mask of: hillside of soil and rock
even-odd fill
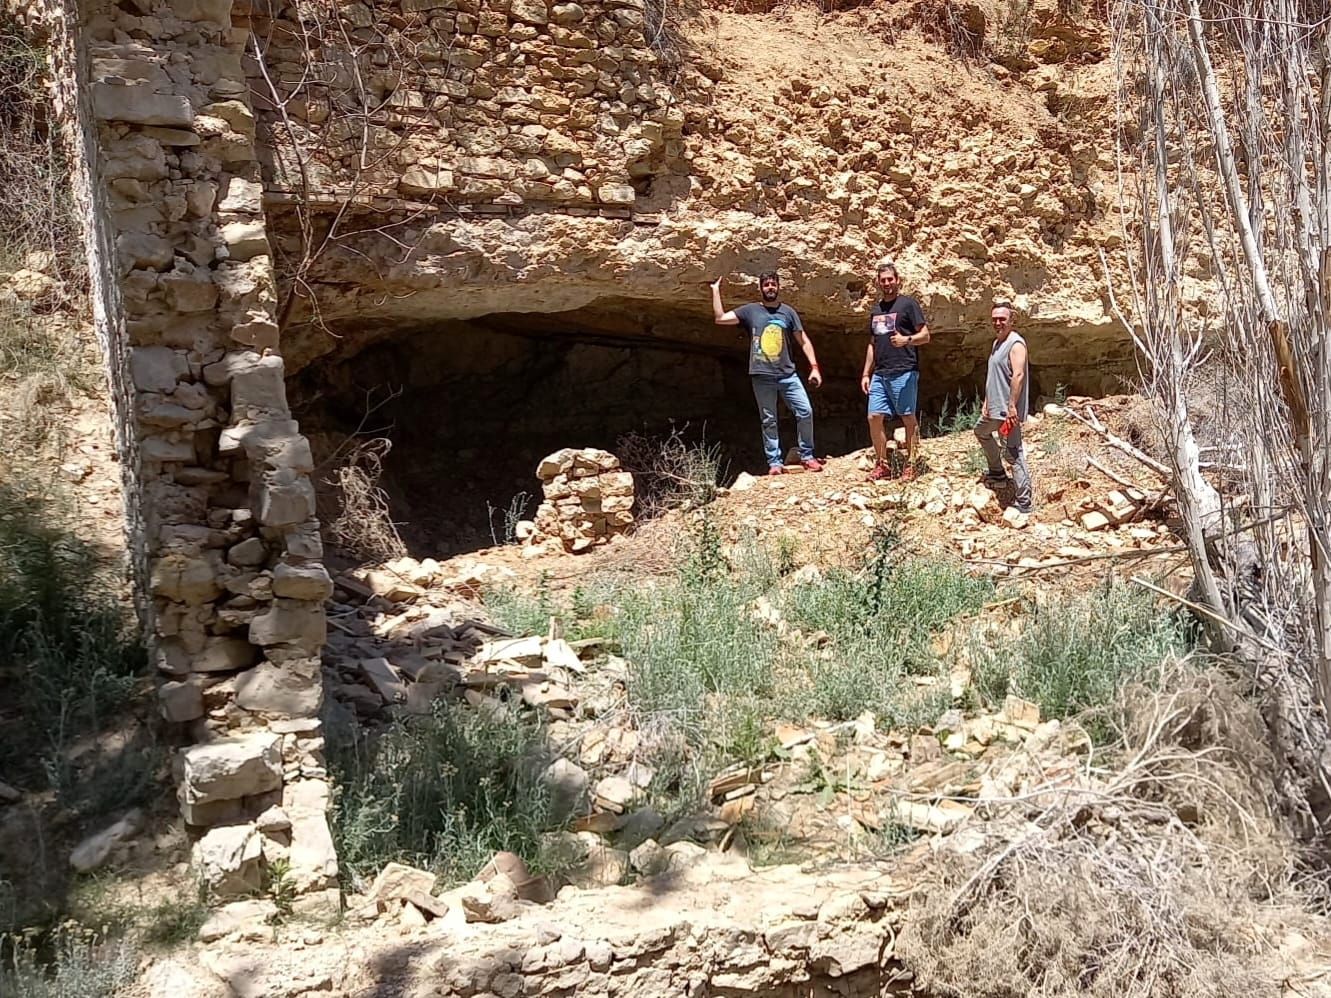
[[[1265,769],[1253,717],[1224,676],[1190,660],[1188,630],[1132,578],[1184,595],[1189,582],[1157,476],[1137,456],[1154,447],[1140,398],[1052,403],[1028,427],[1038,505],[1023,517],[980,482],[969,432],[926,439],[917,481],[867,483],[865,454],[831,460],[825,473],[738,480],[706,503],[672,510],[573,554],[539,537],[458,557],[349,566],[336,575],[324,669],[329,740],[363,747],[329,755],[345,800],[336,831],[349,880],[344,924],[328,929],[300,920],[272,890],[215,909],[194,945],[149,960],[140,987],[186,996],[351,995],[969,994],[990,975],[1022,988],[1096,958],[1122,959],[1154,916],[1192,927],[1162,950],[1160,994],[1254,994],[1283,974],[1313,995],[1331,940],[1288,894],[1253,891],[1277,883],[1285,847],[1255,781]],[[397,825],[426,821],[417,795],[462,818],[469,799],[456,783],[480,779],[541,833],[491,840],[523,851],[475,852],[476,841],[441,833],[441,853],[383,867],[377,847],[345,838],[365,829],[386,771],[418,787],[396,801]],[[1000,923],[1018,933],[1063,932],[1066,954],[1047,965],[982,957]],[[919,593],[884,597],[877,609],[890,618],[848,677],[834,671],[856,648],[853,626],[876,579]],[[672,683],[691,685],[690,655],[716,668],[690,723],[667,720],[684,703],[651,687],[650,669],[666,667]],[[714,631],[663,667],[651,632],[675,628],[681,604]],[[1026,927],[1008,924],[1010,903],[1033,905],[1030,865],[1057,865]],[[604,474],[608,456],[574,451],[549,463]],[[281,814],[257,824],[262,851],[282,854]],[[1102,923],[1081,910],[1083,890],[1120,914]],[[811,616],[808,599],[837,591],[832,616]],[[1188,869],[1198,860],[1235,881],[1226,888]],[[1235,820],[1270,838],[1261,846],[1235,839]],[[1135,891],[1154,891],[1141,911],[1122,906]],[[1003,656],[1048,657],[1026,672]],[[496,751],[491,728],[522,736]],[[1176,690],[1172,702],[1148,693],[1161,680]],[[893,633],[910,645],[896,667]],[[1215,939],[1191,935],[1218,918]],[[636,620],[646,598],[655,622]]]
[[[0,163],[0,855],[0,998],[77,995],[268,996],[962,996],[1331,994],[1322,866],[1282,813],[1263,701],[1200,637],[1190,571],[1152,401],[1120,393],[1137,366],[1110,295],[1125,273],[1112,127],[1115,88],[1105,5],[1046,0],[671,5],[635,0],[391,0],[320,5],[188,0],[89,3],[4,15],[0,118],[15,134]],[[827,382],[814,396],[823,472],[755,478],[757,423],[738,341],[712,322],[706,284],[721,275],[728,307],[752,297],[755,273],[775,266],[818,347]],[[870,482],[858,376],[875,262],[894,257],[935,333],[923,356],[925,438],[913,479]],[[986,486],[972,428],[993,299],[1012,298],[1032,348],[1034,512]],[[1207,314],[1205,269],[1188,269],[1186,307]]]

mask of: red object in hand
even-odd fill
[[[999,428],[999,433],[1001,437],[1005,438],[1009,436],[1014,428],[1018,425],[1018,420],[1011,416],[1006,416]]]

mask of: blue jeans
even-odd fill
[[[764,450],[769,467],[784,464],[779,438],[777,411],[778,396],[782,399],[797,422],[799,447],[802,461],[812,459],[814,455],[812,408],[803,384],[796,372],[786,376],[752,375],[753,390],[760,412]]]

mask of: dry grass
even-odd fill
[[[1083,995],[1099,998],[1235,998],[1278,993],[1285,969],[1276,958],[1275,943],[1284,928],[1305,918],[1292,884],[1297,853],[1269,804],[1274,768],[1258,713],[1219,672],[1196,673],[1175,667],[1153,689],[1136,685],[1124,693],[1113,713],[1123,740],[1110,770],[1093,769],[1087,789],[1042,796],[1041,807],[1012,802],[1014,837],[942,865],[936,882],[920,893],[897,951],[929,993],[970,998]]]
[[[49,439],[60,409],[69,404],[75,392],[91,388],[97,382],[96,364],[86,345],[86,324],[69,318],[87,315],[86,275],[81,235],[72,200],[68,195],[69,169],[48,118],[51,104],[45,85],[46,53],[14,18],[12,11],[0,9],[0,164],[0,394],[6,401],[0,408],[0,430],[4,438],[4,456],[14,462],[28,458]],[[12,275],[24,271],[36,272],[17,279]]]
[[[382,460],[392,445],[385,437],[356,442],[347,448],[340,463],[325,480],[335,493],[337,513],[329,523],[329,532],[343,552],[364,562],[383,562],[406,556],[407,549],[392,518],[387,494],[379,485],[382,469]]]

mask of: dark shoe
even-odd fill
[[[982,482],[987,485],[992,486],[1007,486],[1011,481],[1009,477],[1005,472],[997,473],[990,471],[986,471],[982,477]]]
[[[815,458],[801,460],[802,467],[807,471],[812,472],[822,472],[824,468],[824,464]]]
[[[768,475],[771,476],[781,475],[785,474],[785,469],[783,465],[771,465],[769,468]]]
[[[1033,511],[1033,504],[1028,503],[1024,505],[1018,503],[1013,505],[1020,513],[1030,515]]]
[[[868,480],[872,482],[892,478],[892,473],[890,467],[884,462],[878,462],[868,476]]]

